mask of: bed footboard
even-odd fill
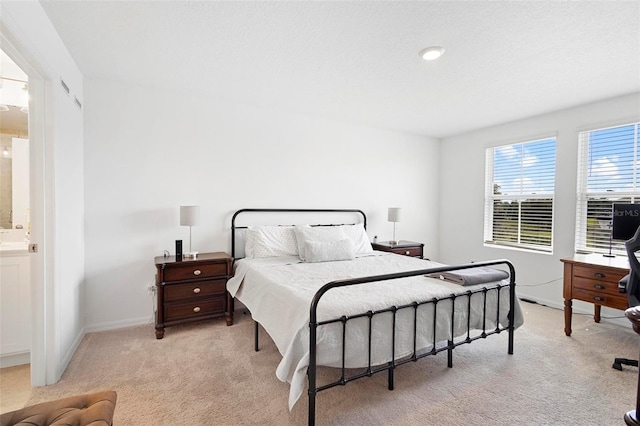
[[[448,367],[452,368],[453,358],[453,348],[504,331],[508,331],[508,354],[513,354],[514,339],[515,269],[508,260],[501,259],[490,261],[397,273],[334,281],[324,285],[315,295],[310,306],[309,339],[310,357],[308,369],[308,392],[309,398],[308,425],[315,425],[316,396],[318,392],[387,370],[388,378],[388,390],[394,390],[394,371],[396,367],[446,350]],[[317,317],[318,304],[324,294],[334,288],[415,276],[440,273],[484,266],[495,266],[502,265],[508,267],[510,276],[508,284],[493,284],[458,294],[452,294],[446,297],[423,301],[418,301],[402,306],[391,306],[384,309],[318,322]],[[370,360],[366,369],[356,374],[348,375],[345,366],[345,344],[344,340],[346,325],[350,319],[369,317],[369,347],[371,347],[371,323],[374,316],[383,313],[391,313],[393,322],[390,353],[391,361],[382,365],[372,365]],[[317,327],[333,323],[341,323],[343,331],[341,376],[337,381],[317,386]],[[436,327],[437,304],[445,299],[455,302],[456,298],[468,298],[467,309],[466,337],[454,339],[454,327],[455,303],[452,303],[451,339],[444,345],[437,346],[435,327]],[[396,360],[395,351],[396,330],[395,323],[397,311],[412,308],[414,321],[413,352],[411,356],[402,358]],[[417,317],[418,307],[427,304],[434,305],[433,338],[430,351],[419,352],[417,345]],[[479,293],[483,299],[483,326],[478,334],[471,335],[472,328],[470,324],[471,296]],[[497,291],[497,316],[495,320],[495,326],[488,330],[486,326],[487,314],[487,293]],[[506,326],[501,326],[499,320],[501,288],[509,287],[509,308]]]

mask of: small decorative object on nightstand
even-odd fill
[[[227,325],[232,325],[233,321],[232,303],[230,295],[226,290],[226,284],[232,273],[232,257],[222,252],[199,254],[197,259],[178,259],[174,256],[161,256],[155,257],[155,263],[157,270],[156,278],[157,300],[156,323],[156,339],[163,339],[165,327],[201,320],[225,316]]]
[[[392,241],[387,241],[373,242],[371,247],[375,250],[388,252],[392,252],[398,254],[415,257],[423,258],[423,250],[424,244],[410,241],[401,240],[396,243]]]

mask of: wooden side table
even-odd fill
[[[389,241],[376,242],[372,243],[372,248],[379,251],[392,252],[398,254],[414,257],[422,258],[424,245],[423,243],[414,242],[410,241],[400,240],[397,244],[393,244]]]
[[[224,316],[228,326],[233,324],[233,316],[231,298],[226,289],[226,283],[232,274],[232,258],[226,252],[200,253],[196,259],[177,259],[173,256],[166,257],[160,256],[154,258],[157,271],[156,278],[157,304],[155,329],[157,339],[163,339],[165,327]]]
[[[627,309],[627,296],[619,292],[618,281],[630,272],[626,255],[613,258],[605,257],[599,254],[580,255],[576,254],[573,258],[560,260],[564,263],[564,280],[563,289],[565,326],[564,331],[567,336],[571,335],[572,300],[576,299],[594,304],[594,322],[601,322],[601,306],[623,310]]]

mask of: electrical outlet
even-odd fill
[[[151,284],[153,285],[149,285],[147,288],[148,293],[153,296],[154,294],[155,296],[156,289],[155,285]]]

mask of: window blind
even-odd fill
[[[610,251],[616,254],[625,255],[624,241],[611,240],[612,210],[613,203],[634,203],[640,201],[639,172],[638,134],[640,122],[626,125],[581,132],[579,136],[578,170],[576,216],[575,249],[577,253],[606,253]]]
[[[553,244],[553,214],[555,183],[555,137],[539,140],[491,148],[486,150],[485,183],[485,211],[484,244],[529,249],[551,253]]]

